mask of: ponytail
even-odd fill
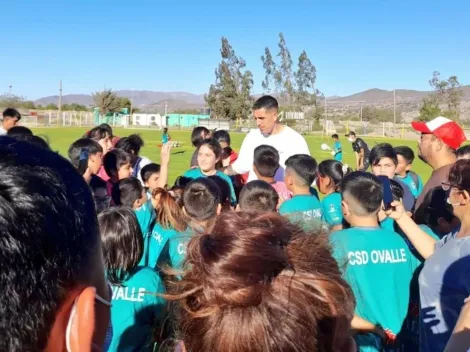
[[[344,166],[341,162],[334,160],[324,160],[319,164],[318,168],[319,174],[323,177],[329,177],[333,183],[335,187],[335,191],[338,192],[340,187],[341,182],[345,176],[349,174],[352,170],[345,163]]]
[[[186,216],[183,211],[181,204],[177,198],[178,198],[173,191],[166,188],[158,188],[153,191],[153,196],[157,201],[156,209],[157,211],[157,221],[163,228],[170,229],[174,229],[179,232],[183,232],[187,228],[188,224],[188,220]]]

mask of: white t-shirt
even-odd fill
[[[261,145],[268,145],[273,147],[279,152],[280,158],[280,167],[274,178],[278,181],[283,181],[284,177],[285,161],[293,155],[300,154],[310,154],[308,146],[303,136],[288,126],[284,126],[284,129],[278,134],[274,135],[264,136],[259,129],[253,129],[248,133],[243,142],[237,160],[231,165],[235,172],[242,174],[249,172],[248,182],[257,179],[253,169],[254,149]]]
[[[7,133],[7,132],[3,127],[1,124],[1,120],[0,122],[0,136],[6,135]]]
[[[138,178],[142,185],[144,185],[144,183],[141,176],[141,172],[142,168],[151,163],[153,162],[148,158],[144,156],[140,156],[141,160],[138,166],[137,174],[137,178]]]

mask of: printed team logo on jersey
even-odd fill
[[[329,208],[329,212],[331,213],[335,213],[336,212],[336,208],[334,204],[330,204]]]

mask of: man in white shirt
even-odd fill
[[[282,181],[284,177],[285,162],[290,156],[298,154],[304,154],[311,155],[308,146],[303,136],[291,128],[280,124],[278,120],[278,102],[273,96],[263,96],[256,101],[253,106],[253,115],[256,121],[258,129],[253,129],[248,133],[243,142],[237,160],[225,169],[225,173],[229,175],[243,174],[249,172],[248,182],[257,179],[253,169],[253,161],[255,148],[261,145],[268,145],[273,147],[279,152],[280,160],[280,167],[274,178],[278,181]]]
[[[21,114],[15,109],[11,108],[7,108],[3,113],[3,120],[1,121],[0,128],[0,136],[5,135],[7,134],[8,130],[15,126],[17,122],[21,119]]]

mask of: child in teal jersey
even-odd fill
[[[135,215],[131,208],[125,207],[109,208],[98,216],[99,221],[104,262],[107,279],[112,287],[112,296],[111,319],[113,330],[112,340],[108,351],[153,351],[154,345],[151,332],[162,327],[165,316],[165,300],[155,294],[164,294],[165,290],[161,279],[157,273],[149,268],[137,266],[143,254],[143,238]]]
[[[159,270],[163,268],[158,268],[158,263],[163,264],[160,260],[160,256],[168,241],[174,238],[188,236],[188,218],[184,213],[182,207],[182,198],[180,194],[181,190],[177,187],[174,187],[170,190],[159,188],[154,192],[154,197],[156,201],[156,207],[157,217],[155,225],[152,230],[149,242],[149,255],[148,266]]]
[[[194,233],[204,232],[210,229],[215,219],[222,209],[220,202],[220,191],[215,182],[207,178],[200,178],[190,182],[185,188],[183,196],[184,212],[187,216],[190,229],[179,235],[173,237],[168,240],[160,256],[158,265],[161,267],[166,264],[177,270],[184,269],[184,261],[186,257],[186,248]]]
[[[316,228],[321,227],[322,217],[322,210],[318,198],[311,194],[310,187],[314,180],[317,172],[317,163],[315,159],[308,155],[299,154],[292,156],[286,160],[285,183],[292,194],[293,192],[293,197],[282,204],[279,209],[280,214],[286,216],[292,221],[296,223],[301,223],[303,227]]]
[[[412,193],[415,198],[418,198],[422,191],[424,186],[421,177],[416,173],[411,170],[413,161],[415,157],[414,153],[412,149],[406,146],[401,146],[393,148],[397,156],[398,162],[396,170],[396,176],[408,186]]]
[[[139,263],[140,266],[147,266],[148,262],[148,252],[149,240],[155,221],[155,210],[151,199],[149,199],[143,187],[138,179],[134,177],[130,177],[119,181],[113,186],[112,193],[112,198],[115,205],[122,206],[126,206],[133,209],[137,218],[143,236],[144,246],[144,252]]]
[[[342,154],[342,146],[340,140],[339,142],[339,138],[338,134],[333,134],[332,137],[333,141],[334,141],[332,150],[332,154],[334,158],[334,160],[342,162],[343,157]]]
[[[378,221],[378,213],[382,205],[383,192],[380,180],[374,175],[363,172],[353,172],[345,177],[342,182],[341,190],[343,214],[346,221],[350,224],[351,228],[332,233],[330,238],[334,255],[340,265],[344,267],[344,277],[353,289],[356,299],[356,316],[352,323],[352,328],[359,332],[356,338],[356,342],[360,351],[381,351],[380,345],[376,347],[377,338],[374,334],[386,339],[390,347],[398,345],[397,335],[400,331],[407,315],[410,298],[409,289],[413,274],[420,263],[412,254],[402,237],[393,231],[381,228]]]
[[[343,165],[341,162],[334,160],[326,160],[319,163],[317,178],[317,186],[320,192],[325,195],[325,196],[321,202],[323,217],[324,220],[332,230],[338,230],[342,229],[343,217],[341,205],[341,196],[339,192],[339,186],[344,176],[351,171],[348,167],[343,171]]]
[[[162,139],[162,144],[164,145],[168,143],[171,139],[170,135],[168,133],[168,128],[164,128],[163,130]]]
[[[237,200],[236,199],[235,191],[230,177],[226,175],[222,172],[217,169],[217,165],[220,161],[220,157],[222,150],[219,143],[214,139],[207,139],[201,142],[197,150],[197,157],[198,167],[190,170],[185,173],[184,176],[190,178],[194,179],[202,177],[206,177],[216,175],[223,179],[229,184],[230,190],[231,201],[232,205],[235,205]]]

